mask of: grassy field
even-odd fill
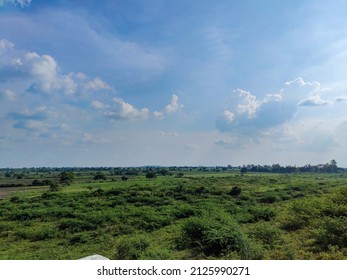
[[[2,176],[0,182],[0,259],[76,259],[93,254],[100,254],[112,259],[297,259],[347,259],[347,173],[299,173],[285,174],[263,173],[248,173],[242,176],[237,171],[213,172],[188,171],[178,175],[174,172],[166,176],[158,176],[154,179],[147,179],[144,174],[131,175],[123,180],[121,175],[104,171],[106,180],[94,180],[95,171],[86,171],[76,172],[72,184],[52,189],[47,186],[33,187],[22,187],[35,180],[58,180],[59,172],[29,173],[19,176]]]

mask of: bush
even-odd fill
[[[273,194],[268,194],[265,196],[260,198],[259,201],[262,203],[271,204],[277,201],[279,201],[279,197],[277,195]]]
[[[323,223],[318,229],[314,231],[313,236],[315,239],[314,245],[320,250],[326,251],[333,246],[337,246],[340,249],[347,248],[347,217],[333,218],[327,217],[323,222]]]
[[[319,218],[321,213],[321,208],[322,206],[319,201],[317,201],[310,199],[312,200],[301,200],[295,201],[290,205],[288,210],[286,214],[282,219],[281,226],[284,229],[288,231],[294,231],[300,229],[304,227],[309,226],[310,221],[312,221],[316,218]]]
[[[91,221],[87,221],[75,219],[62,219],[58,227],[60,231],[61,230],[66,230],[72,233],[80,232],[83,231],[94,230],[98,227]]]
[[[272,248],[278,243],[282,241],[282,237],[281,239],[282,234],[281,230],[265,222],[261,222],[256,224],[255,224],[253,228],[250,231],[250,236],[255,239],[260,241],[264,244],[269,246]]]
[[[276,212],[272,209],[267,207],[253,207],[249,209],[249,212],[252,216],[253,217],[251,222],[257,222],[262,220],[265,221],[269,221],[276,216]]]
[[[75,176],[73,172],[69,172],[65,171],[60,174],[60,183],[63,185],[71,185],[73,181]]]
[[[95,176],[94,175],[94,180],[106,180],[106,178],[105,174],[104,174],[101,172],[97,172]]]
[[[158,175],[154,172],[150,171],[146,173],[146,178],[149,179],[155,179],[157,176]]]
[[[89,242],[90,238],[90,236],[89,234],[85,232],[80,232],[82,233],[77,233],[72,236],[69,241],[69,242],[71,245],[78,244],[83,244]]]
[[[182,225],[182,234],[180,242],[184,246],[193,250],[194,251],[202,253],[207,256],[221,256],[234,251],[238,253],[241,258],[249,258],[249,242],[240,230],[238,226],[229,216],[224,213],[220,213],[216,216],[213,214],[209,216],[197,217],[191,217]]]
[[[196,211],[192,206],[188,205],[183,205],[174,211],[174,216],[179,219],[186,218],[193,216],[196,214]]]
[[[147,237],[141,236],[139,237],[123,237],[118,240],[116,244],[115,257],[115,259],[120,260],[134,260],[141,259],[141,257],[147,249],[149,246],[150,242]]]
[[[230,196],[236,197],[240,195],[241,193],[241,188],[237,186],[236,186],[232,187],[232,188],[229,193]]]

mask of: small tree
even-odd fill
[[[106,180],[106,178],[105,174],[104,174],[101,172],[97,172],[95,176],[94,175],[94,180]]]
[[[60,174],[60,183],[63,185],[71,185],[74,179],[74,174],[73,172],[69,172],[65,171]]]
[[[158,176],[157,175],[155,172],[151,171],[150,171],[146,173],[146,178],[149,179],[154,179]]]
[[[246,167],[242,167],[240,170],[241,175],[243,175],[247,173],[247,168]]]
[[[123,175],[121,178],[122,181],[127,181],[129,178],[127,176]]]

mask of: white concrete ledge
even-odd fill
[[[96,255],[92,255],[79,259],[80,260],[109,260],[109,259],[101,255],[95,254]]]

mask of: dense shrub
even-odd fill
[[[146,173],[146,178],[149,179],[155,179],[157,176],[158,175],[154,172],[150,171]]]
[[[107,179],[105,174],[104,174],[101,172],[97,172],[94,177],[94,180],[106,180]]]
[[[74,233],[84,231],[94,230],[98,227],[92,221],[88,221],[76,219],[62,219],[59,224],[58,228],[60,229],[58,230],[66,230],[71,233]]]
[[[269,221],[275,217],[276,215],[276,213],[274,209],[267,207],[253,207],[249,209],[249,212],[252,216],[252,222],[255,222],[263,220],[264,221]]]
[[[315,230],[313,235],[315,239],[314,245],[320,250],[326,251],[332,246],[336,246],[340,249],[347,248],[347,217],[333,218],[328,217],[324,219],[324,220],[321,226],[316,230]]]
[[[134,260],[141,259],[141,257],[148,248],[150,244],[150,243],[149,239],[143,236],[135,237],[128,237],[126,236],[119,239],[116,244],[115,253],[115,259],[120,260]]]
[[[207,216],[189,218],[182,226],[182,236],[180,241],[182,245],[202,253],[207,256],[216,256],[225,255],[229,252],[235,251],[242,257],[249,253],[248,241],[235,222],[225,213],[220,213],[216,215],[214,214]]]
[[[229,191],[229,195],[235,197],[239,196],[241,193],[241,188],[237,186],[235,186]]]
[[[321,214],[321,208],[322,206],[319,201],[310,199],[312,200],[303,199],[303,200],[294,201],[289,207],[285,216],[283,218],[282,216],[281,227],[288,231],[294,231],[310,225],[309,224],[316,218],[319,218]]]
[[[179,219],[186,218],[196,215],[197,213],[196,209],[189,205],[183,205],[174,210],[174,216]]]
[[[282,234],[281,230],[276,227],[265,222],[260,222],[256,224],[251,228],[249,235],[253,238],[260,241],[264,244],[270,246],[270,248],[272,248],[278,243],[282,241]]]

